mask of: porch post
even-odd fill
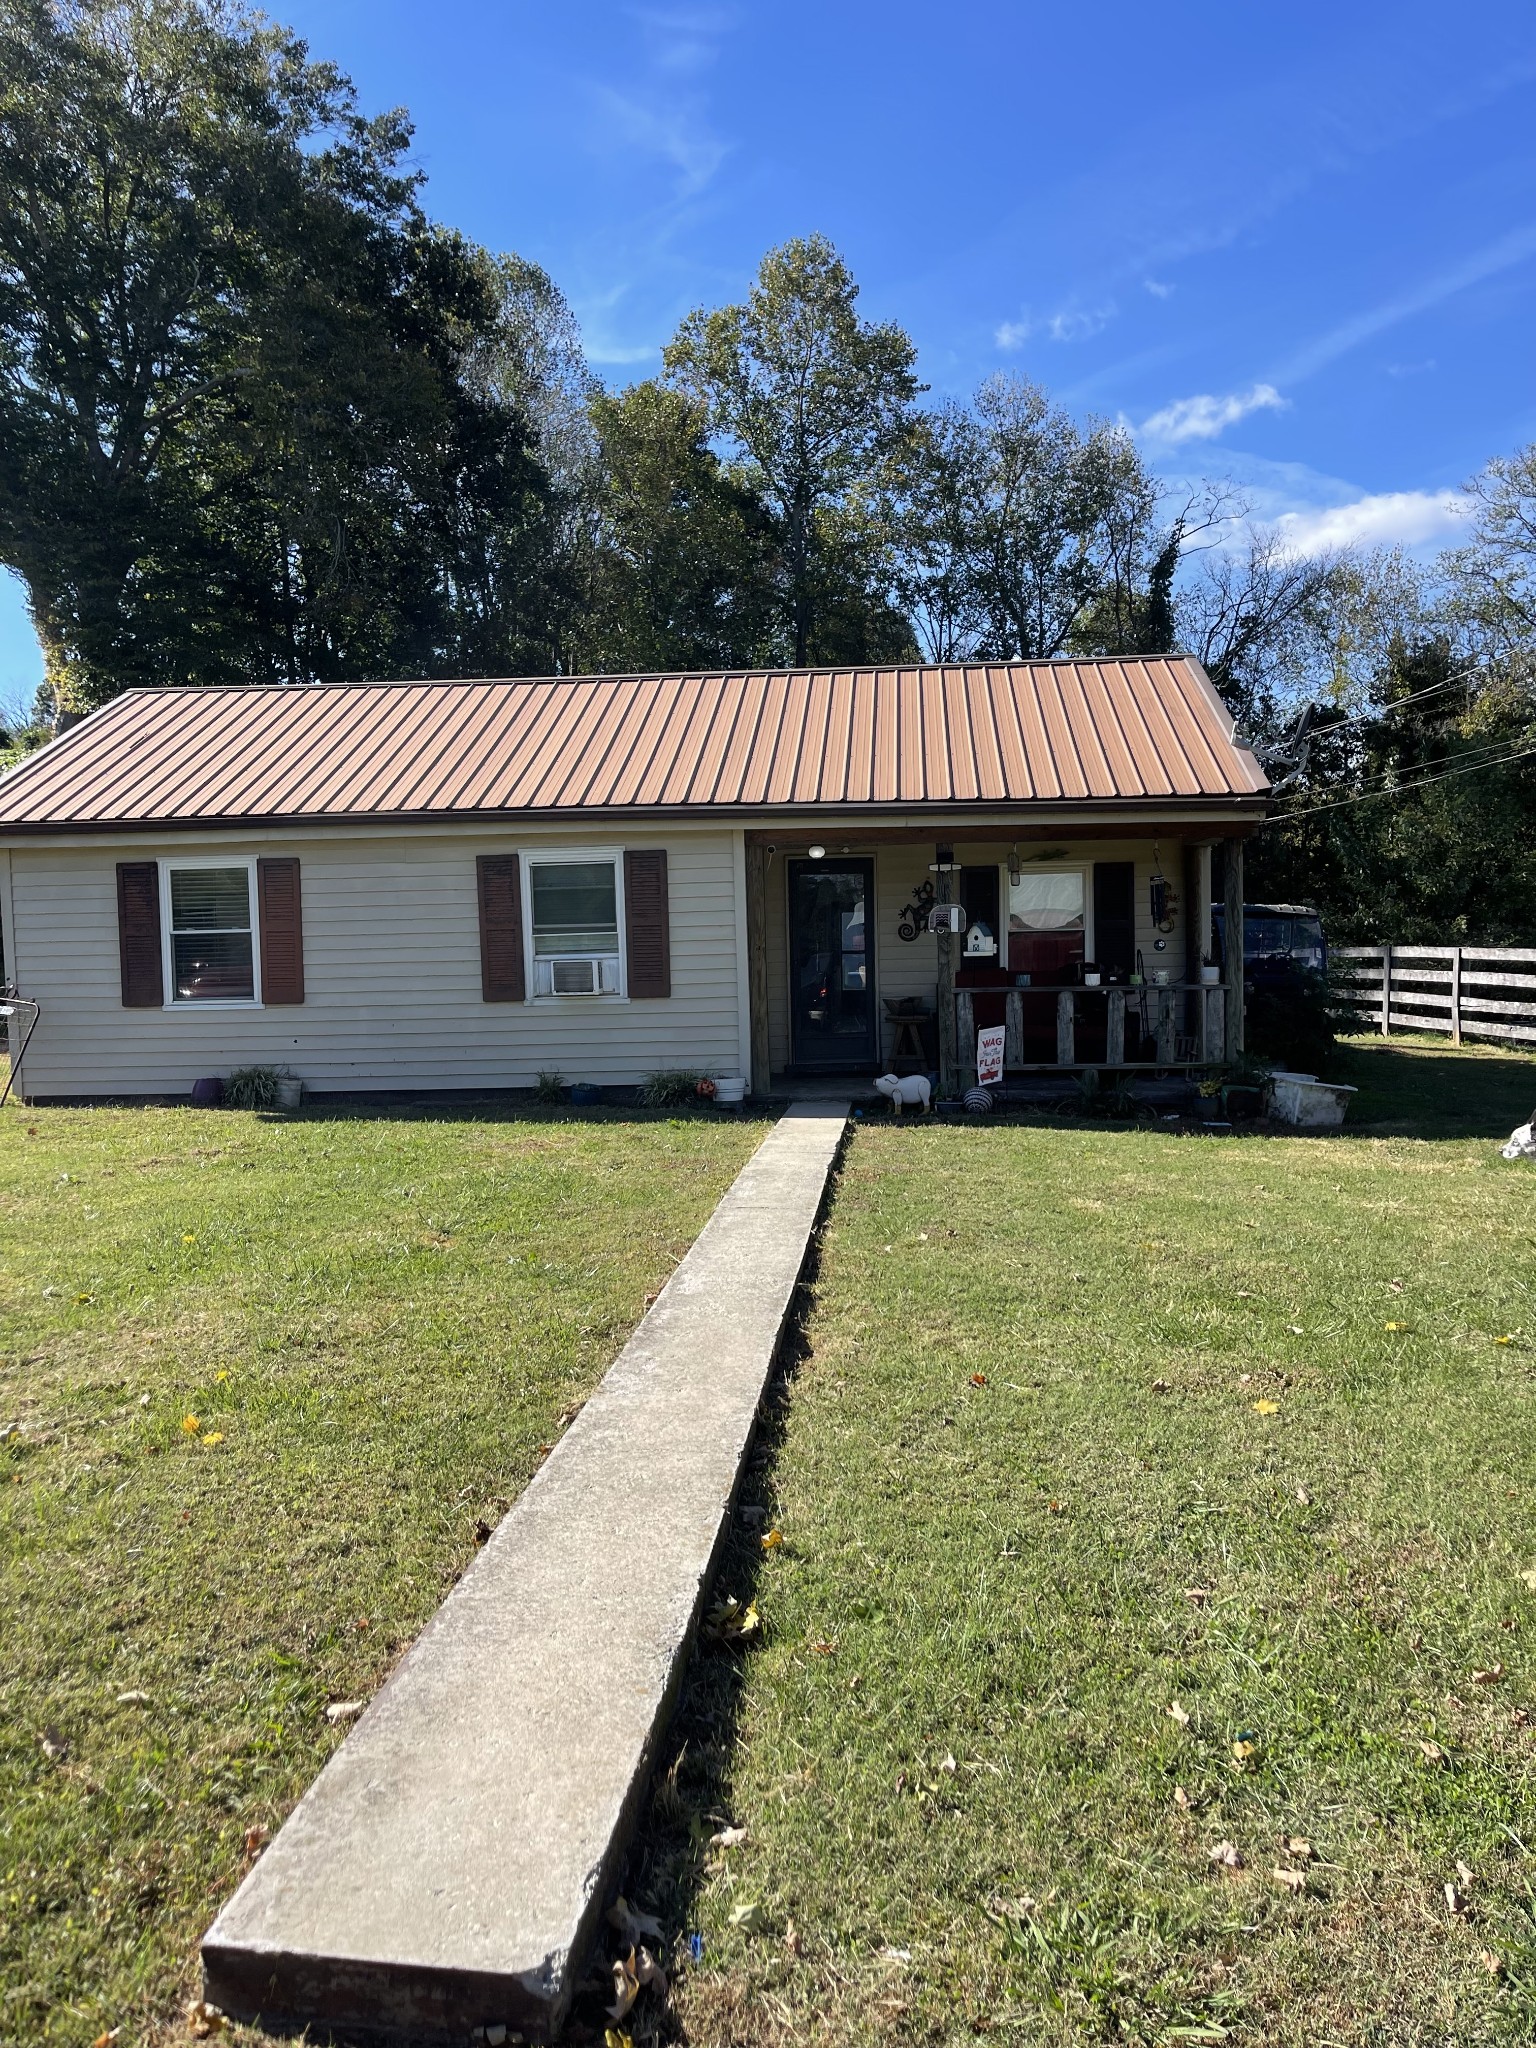
[[[958,1051],[953,940],[948,932],[937,933],[937,987],[939,1074],[939,1092],[942,1097],[953,1098],[961,1092]],[[935,851],[937,902],[947,904],[951,899],[951,874],[954,853],[949,846],[939,845]]]
[[[1234,837],[1224,841],[1225,997],[1225,1057],[1229,1060],[1241,1059],[1244,1049],[1244,856],[1242,839]]]
[[[747,951],[752,1093],[759,1098],[767,1096],[771,1089],[767,952],[768,926],[767,886],[770,855],[768,847],[750,843],[745,848]]]

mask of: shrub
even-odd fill
[[[279,1106],[283,1076],[279,1069],[271,1066],[252,1066],[234,1070],[225,1082],[223,1101],[225,1106],[241,1110],[262,1111],[272,1110]]]
[[[646,1077],[641,1090],[641,1101],[644,1106],[652,1108],[674,1108],[697,1104],[697,1085],[704,1076],[701,1072],[693,1070],[659,1070]]]
[[[1325,977],[1313,971],[1298,968],[1279,982],[1249,989],[1246,1004],[1245,1042],[1248,1052],[1278,1068],[1322,1072],[1334,1054],[1336,1033],[1341,1021],[1333,1006],[1333,999]]]
[[[562,1074],[557,1070],[540,1070],[536,1077],[535,1096],[539,1103],[547,1105],[559,1105],[563,1100],[565,1083]]]

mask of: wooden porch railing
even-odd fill
[[[955,993],[958,1044],[964,1086],[974,1085],[976,1047],[975,994],[1003,993],[1005,1014],[1005,1070],[1045,1071],[1123,1068],[1188,1069],[1218,1064],[1225,1056],[1225,984],[1183,983],[1165,985],[1129,986],[1035,985],[995,992],[962,990]],[[1054,995],[1056,1014],[1056,1060],[1027,1062],[1024,1056],[1024,1002]],[[1076,1043],[1079,1006],[1102,1002],[1105,1010],[1105,1058],[1092,1061],[1078,1060]],[[1128,1008],[1139,1025],[1145,1013],[1145,1032],[1155,1041],[1155,1058],[1126,1058],[1126,1029]]]

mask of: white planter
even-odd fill
[[[290,1076],[284,1076],[279,1078],[278,1091],[278,1106],[284,1110],[295,1110],[301,1105],[304,1092],[304,1084],[301,1078]]]
[[[717,1105],[731,1106],[740,1104],[744,1101],[747,1085],[743,1076],[723,1076],[717,1078],[715,1098]]]
[[[1272,1074],[1268,1089],[1268,1109],[1277,1120],[1299,1128],[1333,1128],[1342,1125],[1350,1097],[1358,1091],[1351,1085],[1324,1082],[1312,1075],[1282,1071]]]
[[[1219,966],[1208,966],[1202,965],[1199,970],[1199,978],[1202,986],[1215,986],[1219,984],[1221,971]]]

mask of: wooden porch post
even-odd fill
[[[961,1092],[960,1064],[958,1053],[953,938],[947,931],[937,933],[937,988],[939,1072],[940,1097],[953,1098]],[[936,846],[935,860],[941,870],[936,876],[936,900],[945,905],[951,900],[951,874],[945,864],[953,864],[953,850],[947,846]]]
[[[1224,841],[1225,998],[1225,1057],[1229,1060],[1241,1059],[1244,1049],[1244,851],[1242,839],[1233,837]]]
[[[749,842],[745,850],[748,976],[752,1093],[760,1098],[770,1094],[771,1084],[768,977],[767,972],[769,848]]]

